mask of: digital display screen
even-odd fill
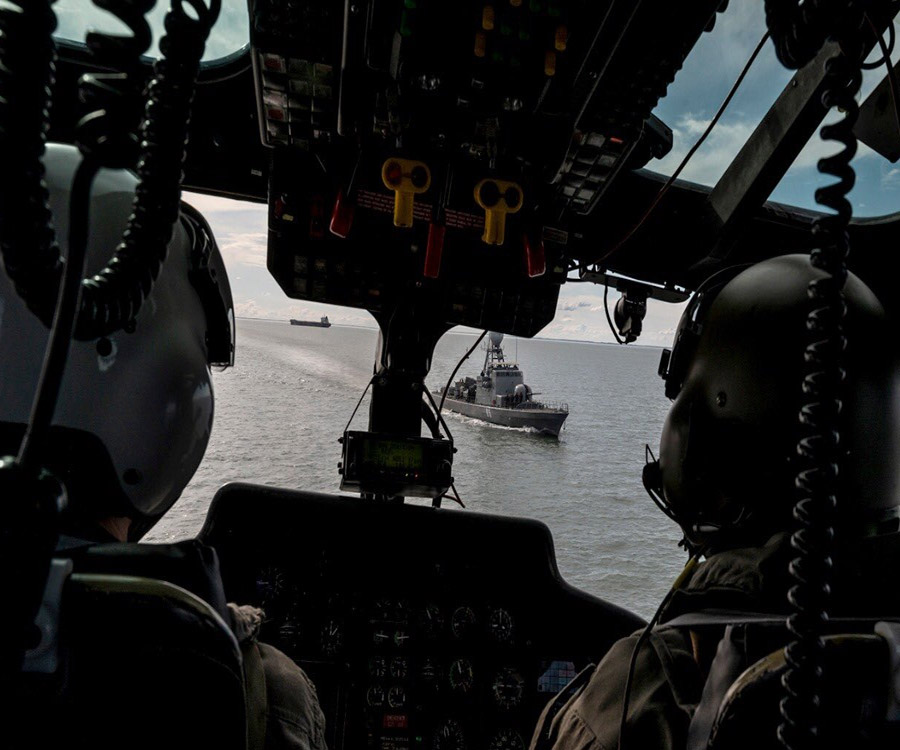
[[[363,464],[367,467],[375,467],[385,469],[398,470],[404,472],[421,472],[424,464],[424,449],[422,443],[410,442],[398,440],[369,440],[364,441],[362,454]]]
[[[538,693],[548,693],[555,694],[562,690],[577,674],[576,665],[570,661],[555,660],[548,663],[544,662],[544,670],[538,680],[537,689]]]

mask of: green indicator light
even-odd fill
[[[512,27],[507,24],[501,24],[500,31],[502,36],[511,36],[513,31]]]
[[[548,6],[548,12],[549,16],[555,18],[561,16],[561,10],[559,6],[553,5]]]
[[[417,7],[417,0],[404,0],[404,7],[410,9],[416,9]]]
[[[541,4],[540,4],[539,0],[530,0],[529,5],[529,10],[535,13],[540,12],[541,8]]]
[[[494,51],[491,56],[492,61],[497,63],[501,63],[505,60],[502,52]]]
[[[531,36],[530,32],[526,29],[521,29],[518,34],[518,37],[520,41],[526,42],[530,40]]]
[[[401,36],[406,37],[410,37],[412,34],[412,29],[409,22],[409,16],[406,10],[404,10],[401,15],[400,28],[400,32]]]
[[[519,58],[515,56],[514,56],[510,58],[510,63],[509,63],[512,68],[520,68],[521,66],[521,62]]]

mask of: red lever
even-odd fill
[[[446,227],[440,224],[430,223],[427,241],[424,269],[424,277],[435,279],[439,277]]]
[[[329,226],[329,231],[336,236],[343,238],[347,238],[350,232],[354,218],[355,208],[354,204],[349,201],[344,194],[343,191],[339,191],[335,201]]]
[[[533,242],[526,233],[524,241],[527,275],[531,278],[542,276],[546,271],[546,257],[544,243],[540,238]]]

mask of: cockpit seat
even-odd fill
[[[844,748],[860,750],[900,747],[900,722],[897,661],[895,654],[895,635],[870,633],[834,634],[825,638],[824,676],[819,694],[822,706],[824,747]],[[779,649],[758,660],[738,676],[725,693],[708,736],[708,742],[701,741],[694,735],[689,742],[689,750],[763,750],[781,748],[776,731],[782,720],[779,705],[784,694],[781,679],[787,668],[783,649]]]
[[[241,654],[236,638],[221,616],[197,596],[177,586],[159,580],[118,575],[74,573],[66,578],[59,601],[58,631],[41,648],[52,653],[51,665],[30,656],[12,702],[13,727],[4,727],[4,747],[19,748],[171,748],[247,750],[247,732]]]

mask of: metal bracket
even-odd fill
[[[26,652],[23,663],[23,672],[28,673],[53,674],[57,671],[59,663],[59,628],[62,594],[65,583],[73,569],[73,562],[68,559],[52,559],[41,605],[35,620],[35,625],[40,632],[41,639],[36,647]]]

